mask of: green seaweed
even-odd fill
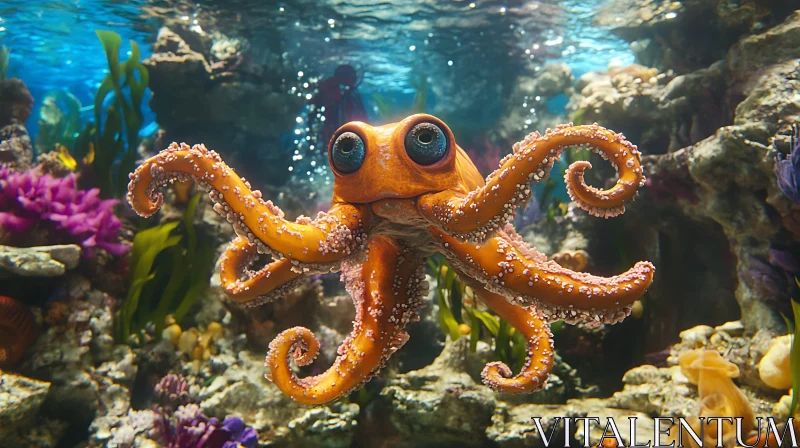
[[[586,108],[579,108],[574,112],[573,116],[572,121],[575,126],[580,126],[583,122],[583,118],[585,114],[586,110]]]
[[[188,203],[182,221],[171,222],[138,232],[135,238],[131,258],[132,274],[129,291],[122,309],[117,318],[117,342],[126,342],[131,334],[141,330],[149,323],[154,323],[156,337],[160,338],[167,315],[172,314],[177,322],[181,321],[208,284],[209,273],[213,265],[214,246],[206,244],[198,247],[198,237],[192,221],[201,195],[195,195]],[[172,232],[181,229],[181,234],[169,236]]]
[[[6,76],[10,60],[11,49],[3,45],[0,45],[0,80],[6,79]]]
[[[428,260],[428,265],[437,281],[436,294],[439,307],[439,320],[443,333],[450,336],[451,341],[456,341],[462,336],[459,326],[467,320],[471,329],[470,334],[470,350],[474,353],[477,348],[477,344],[483,334],[495,342],[495,358],[505,363],[518,372],[526,357],[527,345],[521,333],[517,331],[506,321],[490,312],[481,310],[474,306],[469,306],[462,300],[467,286],[459,278],[443,257],[437,256]],[[464,320],[463,315],[468,317]]]
[[[149,74],[146,67],[139,61],[140,55],[139,47],[134,41],[130,41],[131,55],[125,63],[119,63],[119,53],[121,46],[121,38],[116,32],[97,30],[96,33],[102,44],[108,61],[109,73],[102,82],[94,98],[95,126],[94,136],[95,158],[93,165],[97,185],[105,197],[121,197],[126,193],[128,173],[133,172],[139,141],[139,132],[143,123],[143,116],[141,108],[145,91],[149,83]],[[102,119],[103,106],[107,97],[113,93],[113,100],[106,110],[105,122]]]
[[[422,113],[426,112],[428,91],[428,77],[423,73],[417,73],[411,80],[411,84],[415,90],[415,94],[412,106],[412,113]]]
[[[454,270],[450,269],[443,257],[438,264],[431,259],[428,260],[428,264],[434,271],[437,282],[436,293],[439,310],[439,321],[444,333],[450,336],[452,341],[457,341],[460,337],[459,322],[452,310],[451,300],[453,298],[451,294],[456,277]],[[443,276],[442,270],[446,271]],[[443,267],[448,267],[448,269],[443,269]]]
[[[174,221],[153,227],[139,232],[135,235],[130,257],[131,274],[128,291],[124,304],[117,314],[115,322],[117,343],[126,343],[132,332],[133,319],[139,306],[139,302],[144,285],[155,278],[155,273],[151,272],[157,256],[166,249],[176,245],[180,242],[182,236],[169,236],[179,223]]]
[[[411,105],[410,110],[401,110],[394,104],[384,96],[376,93],[371,95],[372,100],[377,110],[377,115],[382,120],[393,120],[406,115],[426,112],[428,96],[428,79],[426,75],[422,73],[415,73],[410,77],[409,82],[414,89],[414,97]]]
[[[794,417],[800,397],[798,397],[798,387],[800,387],[800,344],[796,344],[797,338],[800,331],[800,305],[793,298],[791,302],[794,320],[794,325],[785,315],[783,317],[786,323],[789,334],[793,334],[790,350],[790,366],[792,389],[792,397],[789,415]],[[800,287],[800,281],[795,277],[796,282]]]

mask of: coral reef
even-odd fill
[[[221,423],[215,418],[206,417],[196,404],[181,405],[170,417],[163,415],[161,419],[157,421],[157,432],[165,447],[173,448],[255,448],[258,441],[256,433],[252,428],[246,427],[243,421],[237,417],[228,417]]]
[[[75,175],[62,178],[56,178],[48,174],[43,174],[37,169],[17,173],[5,168],[0,168],[0,211],[0,228],[5,238],[13,241],[24,236],[24,244],[41,238],[45,243],[70,242],[79,243],[85,256],[91,257],[96,247],[121,256],[129,250],[129,246],[116,241],[122,224],[112,210],[119,201],[113,200],[100,200],[97,188],[88,191],[77,189]]]
[[[33,106],[34,100],[25,84],[20,79],[5,79],[3,75],[0,79],[0,168],[5,167],[15,170],[26,170],[30,168],[33,157],[33,147],[27,131],[24,126],[30,115]]]
[[[16,124],[12,124],[0,128],[0,169],[4,167],[13,170],[28,170],[31,166],[33,155],[33,149],[28,132],[22,125]]]

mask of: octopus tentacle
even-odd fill
[[[230,244],[222,258],[220,268],[220,277],[222,286],[229,298],[246,306],[256,306],[282,296],[285,292],[294,288],[305,273],[293,265],[290,259],[276,260],[268,264],[255,273],[244,272],[246,267],[250,265],[258,255],[257,248],[245,238],[239,237]],[[244,280],[239,280],[243,273],[248,274],[248,278]]]
[[[489,291],[478,281],[469,277],[463,273],[459,273],[460,278],[467,284],[486,305],[520,332],[527,342],[527,354],[525,362],[519,374],[513,377],[510,368],[502,362],[492,362],[487,364],[482,371],[482,377],[484,384],[496,391],[510,393],[528,393],[543,388],[553,366],[554,353],[552,335],[549,324],[543,315],[532,306],[524,310],[517,304],[513,304],[503,296]]]
[[[271,373],[266,376],[285,393],[297,401],[306,404],[320,404],[332,401],[356,389],[366,382],[383,367],[391,355],[403,345],[408,337],[404,329],[407,323],[418,319],[416,312],[422,305],[422,298],[427,291],[422,260],[416,252],[387,237],[373,237],[368,244],[368,257],[362,266],[353,265],[349,260],[343,263],[343,277],[356,305],[356,317],[353,331],[340,347],[336,361],[326,372],[312,377],[298,378],[289,366],[289,357],[293,356],[299,365],[307,365],[315,358],[319,350],[319,343],[310,330],[300,327],[291,328],[281,333],[271,342],[265,365]]]
[[[640,262],[623,274],[607,278],[565,269],[528,246],[509,226],[481,245],[464,243],[432,226],[429,231],[441,242],[441,252],[453,264],[467,276],[478,279],[491,291],[512,299],[520,295],[523,302],[536,306],[550,320],[564,320],[569,323],[617,323],[630,314],[630,305],[641,297],[652,283],[655,269],[650,262]]]
[[[555,161],[565,148],[585,145],[612,163],[618,173],[619,179],[613,187],[607,190],[601,190],[588,186],[584,181],[584,171],[592,166],[586,161],[575,162],[566,170],[565,179],[569,195],[580,207],[592,215],[606,218],[616,216],[624,212],[625,204],[634,199],[637,189],[645,183],[641,163],[641,155],[636,146],[627,141],[622,135],[596,125],[576,126],[571,124],[560,126],[541,135],[537,132],[528,135],[525,140],[514,145],[513,152],[502,160],[499,169],[488,176],[484,185],[461,197],[456,196],[451,190],[421,196],[417,203],[420,211],[430,222],[461,241],[482,242],[503,226],[512,216],[517,206],[524,206],[530,200],[531,194],[530,184],[546,180]]]
[[[130,177],[127,198],[134,210],[142,216],[147,217],[155,213],[163,203],[163,195],[158,191],[158,187],[179,180],[193,179],[202,188],[209,191],[209,196],[215,204],[214,209],[231,223],[238,234],[257,246],[259,252],[268,253],[279,259],[290,258],[297,263],[328,263],[339,261],[358,250],[362,244],[362,212],[356,206],[340,204],[333,207],[329,213],[320,213],[315,221],[303,216],[293,223],[285,220],[283,212],[270,201],[263,201],[260,191],[251,189],[250,184],[229,168],[215,151],[210,151],[202,145],[188,146],[174,144],[142,163]]]

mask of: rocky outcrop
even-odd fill
[[[73,269],[77,266],[80,259],[81,249],[79,245],[65,245],[18,248],[0,245],[0,269],[15,275],[29,277],[53,277],[62,275],[69,269]]]
[[[246,52],[247,46],[237,40],[217,34],[209,36],[182,29],[175,31],[165,27],[160,30],[151,57],[144,61],[150,73],[150,85],[153,95],[150,105],[156,116],[156,120],[165,133],[163,141],[184,141],[191,144],[204,143],[210,148],[225,154],[226,161],[248,177],[257,178],[274,185],[281,185],[287,177],[291,151],[282,151],[280,137],[294,128],[295,120],[303,104],[303,99],[288,93],[283,84],[289,69],[280,65],[260,65]]]

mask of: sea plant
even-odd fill
[[[194,214],[201,196],[196,194],[188,203],[182,221],[167,222],[138,232],[134,238],[130,264],[130,275],[127,295],[124,304],[117,314],[115,323],[117,341],[123,343],[128,341],[131,334],[142,331],[149,322],[154,324],[156,337],[161,337],[166,315],[171,314],[177,323],[184,317],[207,284],[213,262],[214,246],[205,244],[198,247],[198,238],[193,223]],[[179,224],[183,224],[182,228],[178,231]]]
[[[115,199],[101,200],[99,189],[82,190],[77,188],[75,174],[60,178],[43,173],[37,168],[22,172],[13,172],[7,168],[0,168],[0,211],[0,232],[5,234],[7,238],[22,241],[28,240],[33,233],[46,233],[46,243],[52,244],[63,243],[78,243],[83,249],[83,256],[93,257],[95,248],[101,248],[115,255],[122,255],[128,252],[129,246],[116,242],[121,228],[121,222],[114,214],[114,208],[119,201]]]
[[[439,321],[444,333],[450,337],[452,341],[457,341],[462,335],[469,334],[470,340],[470,350],[474,353],[477,349],[477,345],[482,335],[494,340],[495,350],[495,358],[511,366],[518,371],[525,359],[526,349],[526,342],[521,334],[503,319],[489,312],[478,308],[475,297],[470,297],[469,290],[466,286],[458,277],[443,257],[438,256],[428,259],[428,264],[436,279],[436,297],[439,308]],[[464,297],[470,299],[465,302]]]
[[[77,139],[74,149],[75,157],[80,159],[88,155],[90,151],[94,151],[94,161],[92,167],[93,182],[98,186],[105,197],[122,197],[126,192],[128,173],[133,172],[139,141],[139,132],[143,123],[142,104],[149,81],[148,69],[140,62],[140,49],[134,41],[130,41],[131,50],[129,59],[121,64],[119,60],[119,53],[121,46],[121,38],[116,32],[97,30],[96,32],[103,46],[108,61],[109,73],[102,82],[94,98],[95,123],[86,126]],[[105,108],[105,117],[103,117],[104,106],[110,97],[110,105]]]
[[[787,326],[788,333],[793,335],[790,350],[790,366],[792,389],[792,398],[789,410],[789,415],[794,417],[797,407],[799,398],[798,396],[800,384],[800,344],[796,344],[800,329],[800,305],[792,298],[791,303],[794,321],[790,321],[786,316],[783,316]],[[795,277],[795,281],[800,287],[800,282]]]
[[[6,76],[9,64],[10,58],[11,49],[3,45],[0,45],[0,80],[6,79]]]

